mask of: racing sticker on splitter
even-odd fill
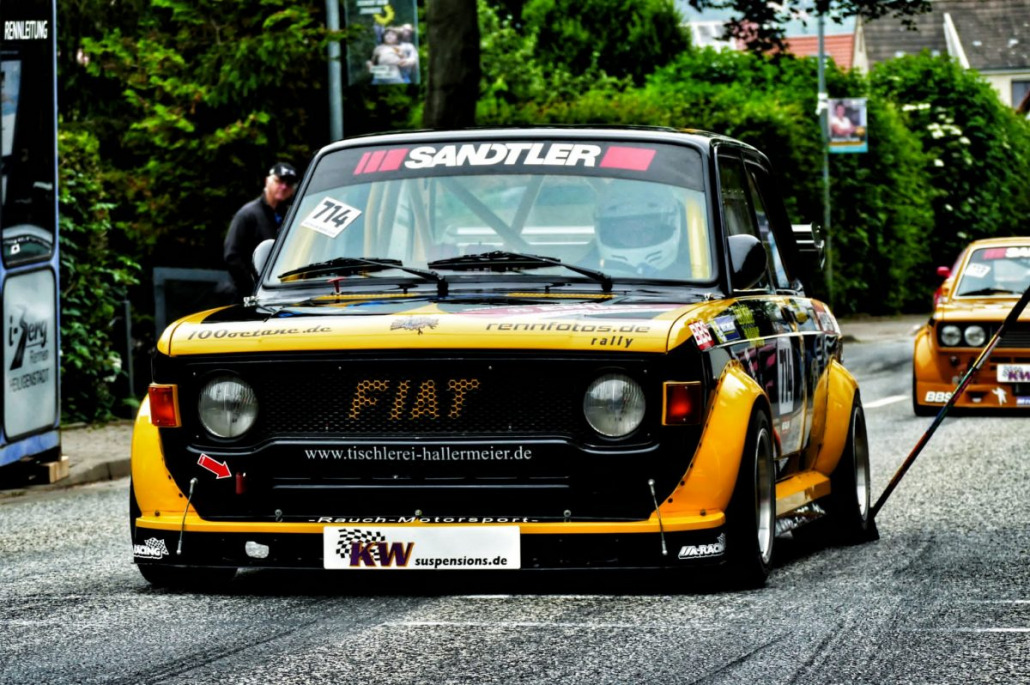
[[[713,544],[686,545],[681,547],[678,556],[679,559],[690,559],[721,556],[725,553],[725,533],[721,533]]]
[[[133,555],[138,558],[151,559],[160,559],[170,555],[164,540],[155,538],[149,538],[142,544],[133,545]]]
[[[326,526],[323,530],[324,569],[344,570],[503,570],[518,569],[521,563],[520,548],[520,530],[518,526],[494,526],[483,528],[456,526],[433,528],[411,527],[344,527]]]
[[[361,215],[362,211],[343,202],[326,197],[302,220],[301,226],[314,230],[331,238],[335,238]]]

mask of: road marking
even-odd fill
[[[908,632],[931,632],[954,633],[1030,633],[1030,628],[963,628],[947,628],[912,631]]]
[[[909,399],[910,395],[897,395],[862,404],[864,408],[869,409],[885,406]]]
[[[432,628],[447,627],[470,628],[542,628],[546,629],[557,628],[596,629],[629,629],[636,630],[640,629],[653,630],[656,626],[652,624],[642,623],[590,623],[574,622],[488,621],[404,621],[402,622],[390,622],[385,625],[397,627]],[[675,629],[676,625],[670,624],[666,626],[657,626]]]

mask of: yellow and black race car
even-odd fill
[[[395,134],[342,141],[320,151],[308,169],[279,238],[254,251],[259,284],[243,306],[200,312],[172,324],[160,337],[148,399],[139,413],[133,437],[131,519],[135,563],[154,584],[181,584],[229,578],[240,567],[312,568],[372,572],[442,569],[671,568],[718,565],[742,585],[760,585],[771,569],[775,536],[820,516],[842,541],[862,538],[870,528],[868,448],[857,383],[842,365],[840,327],[826,306],[805,296],[799,278],[816,241],[788,223],[766,156],[744,143],[709,133],[651,129],[544,128]]]
[[[1030,284],[1030,237],[1007,237],[973,241],[962,251],[953,268],[940,267],[937,272],[945,278],[934,298],[934,310],[927,324],[917,334],[914,343],[912,388],[914,413],[921,416],[935,415],[950,400],[955,389]],[[1030,312],[1024,311],[1014,325],[1006,330],[984,365],[977,371],[953,406],[961,410],[1027,411],[1030,407]]]

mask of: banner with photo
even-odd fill
[[[377,85],[416,84],[420,82],[419,68],[417,0],[344,0],[346,28],[358,28],[362,29],[348,42],[347,59],[347,84],[352,85],[371,83]]]
[[[867,100],[863,98],[829,99],[829,153],[863,153],[868,151],[867,130]]]

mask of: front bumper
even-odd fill
[[[721,563],[725,553],[722,534],[725,518],[721,511],[683,520],[663,521],[661,528],[656,520],[627,523],[519,523],[520,569],[658,568],[702,566]],[[326,566],[323,549],[323,523],[240,523],[206,522],[188,513],[184,529],[171,520],[157,522],[150,517],[138,517],[134,529],[134,561],[138,564],[209,567],[322,569]],[[358,523],[341,522],[330,525],[374,527],[388,532],[398,524],[377,524],[374,516]],[[494,524],[478,524],[479,529]],[[421,527],[438,528],[443,526],[427,525]]]

